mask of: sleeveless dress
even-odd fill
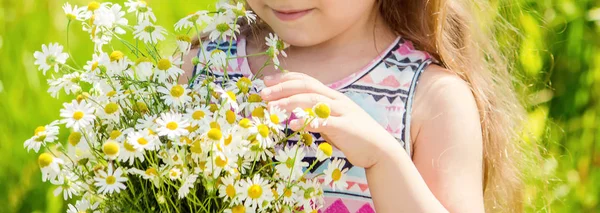
[[[426,52],[416,50],[410,41],[398,37],[387,49],[360,70],[328,86],[344,94],[350,98],[371,116],[401,143],[407,153],[412,156],[410,136],[410,126],[412,103],[418,78],[428,65],[432,63],[434,59]],[[366,213],[375,212],[364,168],[353,166],[348,161],[343,168],[348,168],[347,177],[347,189],[333,191],[330,187],[324,186],[324,197],[325,203],[320,212],[325,213]],[[204,51],[198,51],[198,58],[202,60],[202,53],[209,55],[216,49],[224,51],[231,57],[246,55],[246,39],[242,37],[232,43],[225,41],[207,42],[203,43]],[[230,60],[227,74],[230,78],[249,77],[253,75],[250,70],[247,58],[243,57]],[[322,173],[328,166],[331,160],[326,160],[317,164],[310,173]],[[310,164],[316,159],[314,152],[307,152],[304,161]],[[333,156],[345,160],[343,153],[334,148]],[[318,133],[313,133],[317,145],[324,141]],[[203,67],[194,67],[194,76],[201,71]],[[289,142],[293,143],[297,142],[299,138],[293,138]],[[193,82],[197,85],[201,80],[200,77]],[[225,75],[222,73],[213,73],[218,77]]]

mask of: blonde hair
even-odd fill
[[[387,24],[403,37],[411,41],[422,50],[431,53],[446,68],[455,73],[469,84],[477,103],[480,115],[483,136],[484,178],[484,198],[487,212],[519,212],[523,211],[522,200],[523,178],[522,169],[527,157],[523,151],[524,143],[520,138],[520,131],[525,112],[513,88],[513,82],[511,71],[510,49],[501,49],[495,36],[499,30],[511,30],[511,26],[500,16],[492,16],[498,14],[497,10],[488,5],[488,1],[480,0],[379,0],[379,9]]]
[[[484,197],[486,212],[523,212],[522,199],[523,179],[521,175],[522,168],[527,162],[519,130],[523,122],[525,112],[513,88],[513,80],[509,71],[512,67],[509,52],[499,47],[494,34],[499,30],[514,30],[497,12],[496,8],[492,8],[486,0],[377,0],[379,10],[385,22],[400,36],[413,42],[417,48],[433,55],[442,66],[455,73],[469,84],[477,103],[481,121],[483,138],[484,176]],[[243,26],[243,32],[255,35],[269,28],[262,23],[251,26]],[[198,46],[198,40],[194,40],[194,46]]]

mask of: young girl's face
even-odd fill
[[[376,0],[246,0],[254,12],[264,21],[286,42],[294,46],[310,46],[322,43],[345,33],[360,33],[366,29],[367,22],[375,6]]]

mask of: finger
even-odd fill
[[[299,94],[284,98],[274,101],[269,102],[268,105],[269,108],[276,106],[289,112],[290,112],[297,108],[305,109],[307,108],[311,108],[319,103],[324,103],[329,105],[331,111],[331,115],[335,116],[339,116],[345,112],[343,111],[347,108],[345,106],[341,106],[338,101],[335,101],[329,98],[319,94],[311,93],[302,93],[304,94]]]
[[[328,87],[320,83],[321,82],[315,83],[310,81],[300,80],[291,80],[289,81],[283,82],[263,89],[260,94],[262,98],[266,101],[271,101],[276,100],[298,94],[307,93],[316,93],[328,97],[332,99],[337,99],[340,94]]]

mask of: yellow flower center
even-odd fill
[[[325,119],[329,117],[331,112],[329,105],[322,103],[317,103],[313,108],[313,110],[316,116],[322,119]]]
[[[107,141],[103,146],[103,151],[106,155],[111,156],[117,155],[119,151],[119,145],[117,142],[110,140],[111,141]]]
[[[38,159],[38,163],[41,168],[44,168],[50,165],[53,161],[54,157],[50,154],[46,153],[44,153],[40,155]]]
[[[92,64],[91,69],[91,71],[93,71],[97,69],[99,65],[99,63],[100,62],[96,61]]]
[[[184,94],[185,90],[181,85],[176,85],[171,88],[170,93],[173,97],[179,98],[180,97]]]
[[[106,94],[108,97],[112,97],[116,95],[117,93],[117,92],[113,90],[111,91],[110,91]]]
[[[227,146],[230,144],[231,144],[232,140],[232,135],[231,134],[229,135],[228,136],[224,141],[224,145]]]
[[[199,110],[195,111],[192,115],[192,118],[195,120],[200,120],[204,118],[206,113],[205,112],[201,110]]]
[[[226,93],[231,100],[234,101],[236,100],[236,96],[235,93],[234,93],[231,91],[227,91]]]
[[[208,131],[207,135],[209,139],[216,141],[220,140],[222,138],[222,134],[221,130],[220,130],[216,128],[212,128]]]
[[[111,175],[107,177],[106,178],[106,183],[109,185],[111,185],[115,183],[116,181],[116,177],[115,177]]]
[[[93,1],[88,4],[88,8],[86,8],[90,11],[94,11],[96,10],[100,7],[100,3],[97,2],[97,1]]]
[[[241,125],[241,127],[246,129],[251,127],[251,121],[249,120],[250,119],[244,118],[240,120],[239,125],[240,127]]]
[[[316,116],[312,108],[306,108],[305,111],[310,117],[314,117]]]
[[[246,77],[241,77],[236,83],[236,85],[241,92],[245,94],[249,92],[249,88],[251,87],[252,83],[250,79]]]
[[[256,107],[252,112],[252,115],[253,117],[262,118],[264,117],[264,112],[265,108],[261,106],[260,107]]]
[[[253,103],[257,103],[262,101],[262,99],[260,95],[256,94],[251,94],[250,96],[249,94],[248,102]]]
[[[150,168],[146,170],[145,173],[145,174],[149,176],[153,176],[158,175],[158,174],[155,168]]]
[[[178,126],[177,122],[172,121],[166,124],[167,129],[171,130],[175,130],[179,127]]]
[[[325,142],[320,144],[319,145],[318,147],[325,155],[330,156],[332,155],[333,149],[331,145],[329,143]]]
[[[200,141],[195,141],[190,148],[191,152],[198,154],[201,154],[202,153],[202,149],[201,146]]]
[[[214,113],[216,111],[219,109],[219,106],[213,103],[214,104],[209,104],[209,110]]]
[[[190,43],[191,43],[191,38],[189,36],[185,35],[177,35],[176,38],[178,41],[184,41]]]
[[[123,52],[119,51],[113,51],[110,55],[110,60],[111,62],[118,61],[122,59],[123,59],[124,55]]]
[[[70,20],[75,20],[76,19],[76,15],[72,13],[70,13],[65,16]]]
[[[245,206],[241,205],[237,205],[239,206],[236,206],[231,209],[232,211],[232,213],[245,213],[246,211]]]
[[[183,143],[190,145],[192,142],[192,141],[189,137],[183,136],[180,138],[180,142]]]
[[[34,135],[37,136],[38,136],[43,132],[46,130],[45,126],[38,126],[34,131]]]
[[[71,132],[69,136],[68,135],[68,140],[69,144],[73,145],[71,146],[76,146],[80,141],[82,137],[82,134],[79,132]]]
[[[104,109],[105,113],[110,114],[112,114],[118,111],[119,107],[119,105],[113,102],[111,102],[106,105]]]
[[[284,196],[289,198],[290,197],[292,196],[292,190],[287,188],[284,190]]]
[[[170,175],[172,177],[177,177],[178,176],[178,172],[175,170],[171,170]]]
[[[116,140],[115,139],[122,135],[121,131],[117,130],[113,130],[110,134],[110,139]]]
[[[139,65],[141,63],[148,62],[152,62],[149,58],[145,57],[140,57],[136,60],[135,65]]]
[[[267,125],[261,124],[257,126],[258,132],[263,138],[265,138],[269,136],[269,127]]]
[[[148,112],[149,110],[147,106],[144,102],[138,102],[136,103],[137,109],[141,112]]]
[[[72,118],[73,116],[73,119],[77,120],[77,121],[83,118],[84,117],[84,113],[81,111],[76,111],[75,113],[74,111]]]
[[[303,142],[306,146],[311,146],[313,144],[314,140],[311,134],[309,133],[303,133],[302,135],[301,133],[301,138]]]
[[[218,24],[216,27],[216,30],[221,33],[227,32],[230,28],[231,30],[230,26],[226,23],[220,23],[222,24]]]
[[[138,144],[143,145],[149,144],[148,143],[148,141],[143,137],[141,137],[137,140]]]
[[[337,181],[340,180],[342,174],[340,170],[341,169],[336,168],[332,173],[332,175],[331,173],[332,179],[333,181]]]
[[[287,167],[291,169],[294,165],[294,159],[293,159],[290,157],[289,156],[285,163]]]
[[[208,125],[212,128],[219,129],[220,131],[221,127],[220,129],[220,124],[219,124],[215,121],[213,121]]]
[[[280,123],[280,119],[277,115],[273,114],[271,114],[270,117],[271,122],[275,124],[279,124]]]
[[[158,62],[158,66],[157,66],[159,70],[165,71],[169,69],[172,65],[170,60],[168,59],[162,59]]]
[[[232,110],[228,110],[227,112],[226,110],[226,120],[229,124],[233,124],[236,120],[236,115]]]
[[[236,194],[236,191],[234,186],[230,184],[228,186],[227,184],[226,190],[226,194],[229,198],[233,198]]]
[[[257,184],[253,184],[252,186],[248,188],[248,196],[253,199],[257,199],[260,198],[263,192],[263,190],[261,186]]]
[[[144,30],[145,32],[150,33],[154,32],[156,29],[154,26],[149,25],[145,27]]]
[[[124,144],[125,149],[130,152],[134,152],[138,151],[134,148],[134,146],[129,143],[130,142],[125,141]]]
[[[218,156],[215,159],[215,165],[219,167],[223,168],[227,165],[228,161],[228,158],[223,159],[222,157]]]

